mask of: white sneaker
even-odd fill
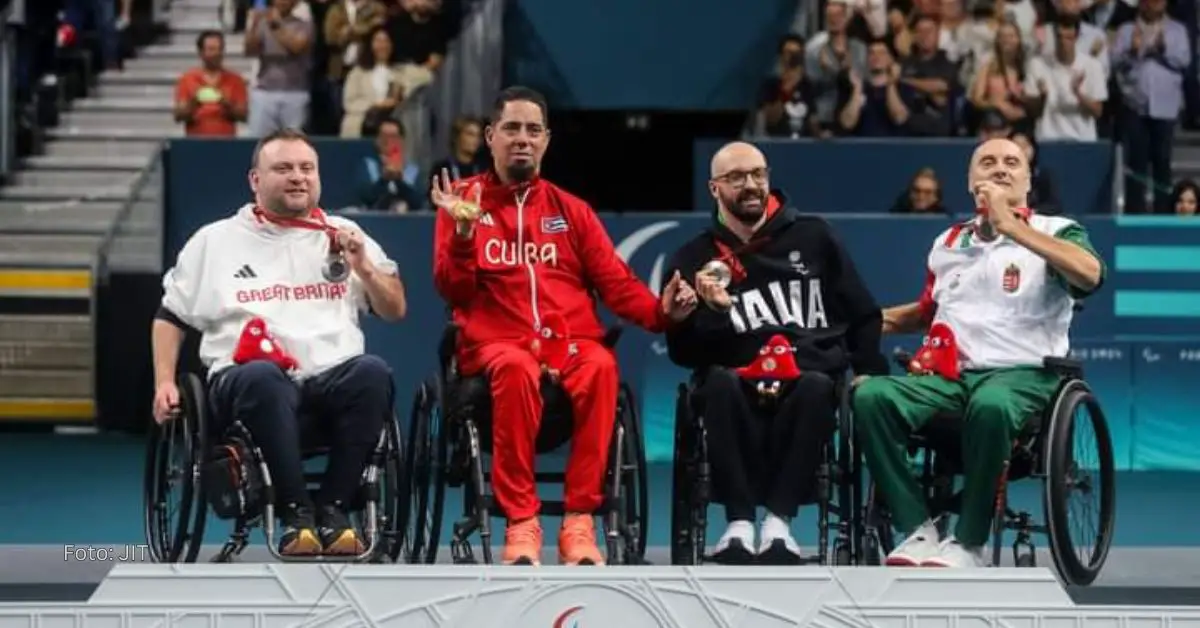
[[[751,548],[754,547],[755,530],[752,522],[747,520],[736,520],[729,523],[725,532],[720,538],[714,549],[712,559],[716,562],[721,564],[742,565],[751,564],[754,558]]]
[[[762,564],[777,565],[792,565],[799,564],[802,558],[800,548],[798,544],[791,535],[789,520],[777,516],[768,512],[761,525],[759,535],[758,562]]]
[[[885,566],[914,567],[920,566],[927,560],[939,556],[939,533],[934,523],[931,521],[924,524],[914,532],[885,558]]]
[[[967,568],[976,568],[987,567],[989,563],[983,556],[983,546],[975,547],[967,547],[961,544],[957,539],[950,537],[940,544],[938,554],[925,559],[921,563],[922,567]]]

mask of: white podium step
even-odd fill
[[[1086,607],[1076,606],[1047,569],[938,570],[867,568],[829,568],[617,567],[599,568],[237,564],[233,565],[157,565],[117,564],[86,604],[0,604],[0,626],[75,627],[209,626],[269,628],[279,626],[446,628],[593,628],[603,626],[623,628],[770,628],[781,627],[844,628],[990,627],[1089,628],[1095,627],[1200,628],[1200,608]]]

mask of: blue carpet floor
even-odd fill
[[[0,544],[105,544],[142,542],[142,478],[144,462],[144,443],[140,438],[112,435],[4,434],[0,439],[0,476],[5,479],[4,498],[0,503],[0,520],[10,523],[0,529]],[[1200,474],[1155,472],[1119,473],[1116,545],[1126,547],[1200,547],[1200,501],[1195,498],[1200,486]],[[650,545],[661,546],[668,544],[671,481],[669,465],[652,465],[650,477],[651,489]],[[1041,515],[1040,483],[1025,482],[1014,485],[1011,496],[1016,506]],[[801,543],[815,538],[815,512],[807,508],[794,526]],[[210,524],[207,542],[220,543],[229,525],[219,522]],[[454,493],[448,496],[447,526],[458,515],[460,499]],[[557,495],[559,488],[546,487],[546,495]],[[710,526],[710,534],[719,534],[718,526]],[[711,513],[719,522],[720,512]]]

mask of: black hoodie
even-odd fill
[[[715,365],[738,368],[751,362],[767,339],[779,333],[788,337],[796,348],[797,365],[803,370],[817,370],[838,377],[850,366],[858,374],[888,374],[888,364],[881,352],[881,311],[829,224],[820,217],[802,214],[788,205],[782,192],[773,191],[767,207],[779,207],[754,235],[749,250],[738,252],[745,244],[718,220],[675,252],[668,267],[672,276],[677,269],[690,284],[704,264],[721,256],[716,240],[735,252],[745,270],[745,279],[735,282],[727,289],[735,302],[731,311],[723,314],[702,303],[690,317],[666,333],[671,361],[686,368],[697,369]]]

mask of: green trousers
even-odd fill
[[[937,375],[873,377],[863,382],[856,390],[853,400],[854,419],[866,465],[889,507],[895,525],[903,534],[910,534],[930,519],[924,494],[914,474],[906,444],[908,435],[922,427],[936,415],[952,413],[963,417],[962,452],[964,471],[961,511],[954,534],[959,541],[969,547],[981,546],[987,541],[990,531],[998,481],[1012,450],[1013,440],[1027,421],[1043,410],[1057,389],[1059,377],[1042,369],[1022,367],[963,372],[961,381],[951,381]]]

